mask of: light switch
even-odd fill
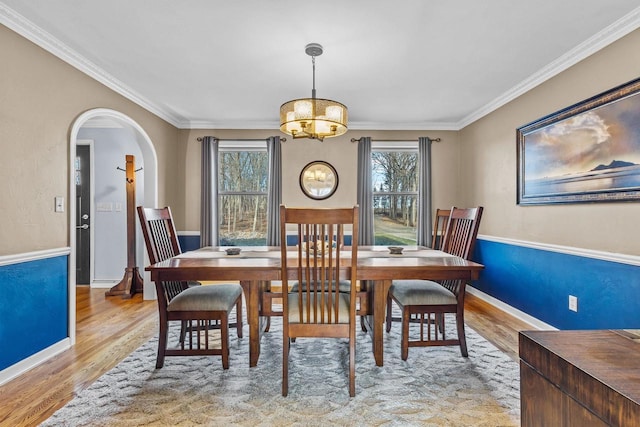
[[[55,198],[55,212],[59,212],[60,213],[64,212],[64,197],[58,196],[56,197]]]

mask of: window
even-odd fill
[[[239,146],[240,142],[230,143],[230,142],[221,143],[219,151],[218,179],[219,235],[220,245],[229,246],[266,246],[267,218],[268,158],[266,143],[256,146]]]
[[[418,203],[418,180],[417,145],[413,146],[404,144],[390,143],[385,144],[381,140],[381,144],[372,147],[372,171],[374,214],[374,244],[379,245],[415,245],[417,241]]]

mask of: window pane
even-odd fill
[[[379,195],[374,195],[374,244],[379,245],[415,245],[417,233],[417,195]]]
[[[267,195],[219,195],[220,218],[219,231],[220,245],[225,246],[262,246],[266,245],[267,214]]]
[[[413,151],[403,151],[399,152],[387,151],[374,151],[372,154],[373,192],[412,192],[417,194],[417,152]]]
[[[219,192],[267,192],[268,169],[268,156],[266,151],[221,151],[219,154]]]
[[[374,244],[379,245],[416,245],[418,213],[417,206],[417,192],[418,188],[417,171],[417,151],[386,151],[372,151],[372,165],[374,200]]]
[[[227,246],[266,246],[268,159],[268,155],[266,150],[220,150],[219,156],[218,196],[219,204],[219,235],[220,245]]]

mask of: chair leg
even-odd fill
[[[237,335],[240,339],[244,336],[242,331],[243,327],[243,319],[242,314],[243,316],[242,307],[242,296],[240,296],[236,305],[236,323]]]
[[[463,357],[468,357],[468,354],[466,340],[464,325],[464,318],[463,311],[459,309],[456,314],[456,318],[458,338],[460,342],[461,353]]]
[[[283,342],[283,364],[282,387],[282,396],[285,397],[288,395],[288,367],[289,349],[290,345],[288,336],[284,335]]]
[[[390,295],[387,296],[386,318],[386,332],[390,332],[391,328],[392,316],[392,299]]]
[[[402,306],[402,321],[401,344],[401,358],[406,361],[408,357],[409,337],[409,325],[410,315],[408,311]]]
[[[362,332],[367,332],[367,328],[365,323],[364,316],[361,315],[360,317],[360,321],[361,327]]]
[[[444,336],[445,330],[445,314],[443,313],[437,313],[436,315],[436,319],[437,327],[442,335]]]
[[[349,346],[349,393],[350,397],[355,397],[355,336],[353,336],[353,339],[350,339]]]
[[[181,329],[180,334],[179,341],[182,345],[184,343],[185,335],[186,337],[187,322],[183,320],[182,322],[181,320]]]
[[[158,342],[158,348],[156,364],[156,369],[159,369],[163,367],[164,362],[167,343],[168,327],[168,322],[160,319],[160,328]],[[182,329],[184,331],[184,324]]]
[[[229,369],[229,336],[228,317],[228,313],[225,313],[224,317],[221,320],[220,330],[221,332],[221,339],[222,361],[223,369]]]

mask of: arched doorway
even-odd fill
[[[76,176],[76,149],[78,144],[84,144],[80,136],[89,124],[95,128],[97,123],[104,123],[104,126],[113,126],[121,129],[132,137],[142,158],[139,163],[144,165],[142,200],[145,206],[157,206],[157,156],[150,138],[141,126],[129,117],[115,110],[99,108],[82,113],[74,122],[70,133],[69,166],[70,175],[69,184],[69,237],[70,247],[69,270],[70,296],[69,294],[71,339],[75,343],[75,296],[76,274],[76,258],[78,246],[76,239],[77,214],[76,209]],[[144,244],[141,236],[137,234],[136,249],[136,255],[139,272],[144,272]],[[147,277],[144,284],[144,299],[155,299],[155,291]],[[92,252],[103,243],[99,238],[94,238],[91,247]],[[124,155],[129,153],[122,153],[121,163],[124,167]],[[102,160],[96,156],[96,162]],[[115,173],[116,164],[112,165]],[[122,177],[124,183],[124,175]]]

